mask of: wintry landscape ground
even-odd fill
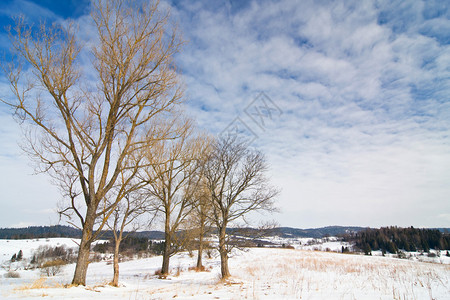
[[[316,240],[319,244],[307,244],[307,239],[290,241],[295,249],[269,248],[253,248],[234,251],[230,260],[231,280],[220,281],[220,259],[215,255],[211,258],[204,257],[205,272],[197,272],[193,270],[196,260],[195,254],[191,257],[188,252],[179,253],[171,259],[171,275],[164,279],[159,279],[155,273],[161,266],[162,257],[137,258],[120,263],[120,287],[116,288],[108,285],[112,277],[112,266],[109,261],[93,262],[89,267],[86,286],[69,287],[75,264],[65,265],[60,273],[54,276],[43,276],[39,269],[27,270],[23,268],[40,245],[65,245],[75,248],[77,240],[66,238],[52,238],[50,239],[16,240],[0,240],[0,257],[4,267],[0,271],[0,297],[10,299],[33,299],[42,298],[65,299],[268,299],[450,299],[450,258],[444,255],[430,257],[411,252],[411,259],[400,259],[388,256],[382,258],[381,253],[375,252],[371,256],[337,253],[338,249],[342,246],[341,242],[328,239],[328,241]],[[10,264],[11,269],[17,273],[19,278],[6,278],[7,265],[12,253],[16,253],[19,249],[23,251],[23,261]],[[332,252],[319,251],[327,249]]]

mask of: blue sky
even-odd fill
[[[187,43],[176,58],[186,89],[186,110],[195,117],[199,126],[217,134],[237,126],[246,131],[254,147],[264,151],[271,165],[270,176],[273,183],[283,189],[278,201],[281,213],[263,218],[276,219],[280,225],[306,228],[331,225],[450,227],[450,8],[446,1],[283,1],[176,1],[162,2],[161,7],[170,7],[172,20],[177,23]],[[27,157],[21,155],[17,143],[20,139],[20,129],[12,120],[4,106],[0,106],[0,135],[1,199],[0,226],[56,223],[54,208],[59,196],[45,175],[32,176]],[[6,24],[12,14],[22,13],[35,23],[42,17],[59,22],[70,16],[79,24],[83,39],[88,39],[91,28],[86,24],[89,1],[66,1],[64,5],[55,6],[56,1],[5,1],[0,4],[1,23]],[[0,79],[0,97],[8,96],[8,87]],[[7,49],[7,36],[2,32],[0,36],[2,50]],[[256,222],[261,217],[253,216]]]

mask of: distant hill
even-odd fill
[[[294,237],[303,237],[320,238],[328,236],[340,236],[345,234],[354,233],[367,229],[365,227],[337,226],[328,226],[328,227],[305,229],[292,228],[288,227],[284,227],[276,228],[280,236],[285,238]]]
[[[24,239],[45,238],[58,237],[77,238],[81,238],[81,230],[75,228],[70,226],[60,225],[56,225],[52,226],[32,226],[24,228],[0,228],[0,239]],[[160,231],[143,231],[134,233],[135,236],[140,237],[146,237],[150,239],[164,239],[164,233]],[[101,239],[107,239],[113,236],[110,231],[104,231],[101,235]]]
[[[278,236],[286,238],[293,238],[304,237],[319,238],[327,236],[335,236],[353,232],[358,232],[364,229],[363,227],[352,227],[330,226],[329,227],[306,229],[302,229],[286,227],[282,227],[260,231],[260,230],[252,228],[239,229],[237,234],[240,235],[252,236],[263,235]],[[0,228],[0,239],[22,239],[43,238],[58,237],[81,238],[81,230],[69,226],[61,225],[57,225],[53,226],[33,226],[25,228]],[[137,237],[146,237],[150,239],[164,239],[164,233],[161,231],[142,231],[132,234]],[[107,239],[113,236],[110,232],[106,231],[101,234],[101,239]],[[232,232],[238,230],[230,228],[227,232]]]
[[[24,228],[0,228],[0,239],[24,239],[43,238],[58,237],[81,238],[81,230],[74,228],[70,226],[60,225],[56,225],[54,226],[32,226]]]
[[[237,231],[237,235],[250,236],[279,236],[285,238],[320,238],[328,236],[342,236],[348,234],[354,234],[369,229],[366,227],[344,226],[328,226],[328,227],[304,229],[285,227],[280,227],[271,229],[261,230],[250,228],[245,228],[237,229],[231,228],[226,230],[229,232]],[[81,238],[81,230],[75,228],[70,226],[59,225],[53,226],[32,226],[24,228],[0,228],[0,239],[24,239],[45,238],[56,237]],[[164,239],[164,233],[161,231],[147,231],[135,232],[133,235],[137,237],[145,237],[150,239],[159,240]],[[101,239],[107,239],[112,237],[112,232],[106,231],[101,234]],[[440,232],[445,233],[450,232],[450,228],[437,228]]]
[[[234,233],[237,235],[250,237],[263,236],[278,236],[284,238],[321,238],[329,236],[341,236],[347,234],[351,234],[359,232],[366,229],[366,227],[337,226],[336,226],[328,226],[328,227],[305,229],[294,228],[288,227],[282,227],[267,229],[262,230],[253,228],[231,228],[227,229],[227,233]]]

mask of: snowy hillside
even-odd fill
[[[112,279],[112,265],[105,262],[91,263],[89,267],[87,287],[64,287],[63,285],[70,283],[75,264],[65,266],[59,275],[41,278],[40,270],[23,270],[16,264],[17,272],[21,278],[6,278],[5,261],[9,260],[12,254],[22,250],[24,261],[29,260],[34,251],[40,246],[48,244],[76,247],[74,239],[57,239],[23,240],[0,240],[0,255],[4,267],[0,271],[0,298],[23,299],[51,298],[58,299],[243,299],[419,299],[450,299],[450,266],[448,257],[443,256],[434,263],[424,263],[419,261],[376,256],[349,255],[330,252],[307,251],[297,249],[253,248],[246,251],[236,251],[230,259],[230,269],[233,276],[230,281],[223,282],[219,281],[220,261],[218,257],[203,259],[208,272],[197,272],[188,269],[195,265],[195,256],[191,257],[186,253],[177,254],[171,261],[172,275],[165,279],[159,279],[154,275],[156,270],[160,268],[161,260],[160,256],[123,262],[120,266],[121,275],[120,279],[121,287],[116,288],[106,285]],[[328,241],[323,247],[339,247],[338,241]]]

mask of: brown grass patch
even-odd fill
[[[195,266],[196,267],[190,267],[189,266],[188,271],[203,272],[211,272],[209,271],[213,268],[212,267],[211,265],[209,268],[207,268],[204,266],[202,266],[199,268]]]
[[[61,284],[53,281],[48,281],[48,279],[44,277],[42,277],[34,281],[30,284],[24,285],[15,289],[16,290],[21,291],[33,289],[38,289],[57,288],[62,288],[65,286]]]
[[[161,269],[157,269],[154,274],[155,275],[159,278],[157,279],[165,279],[167,278],[167,274],[162,274],[162,270]]]

